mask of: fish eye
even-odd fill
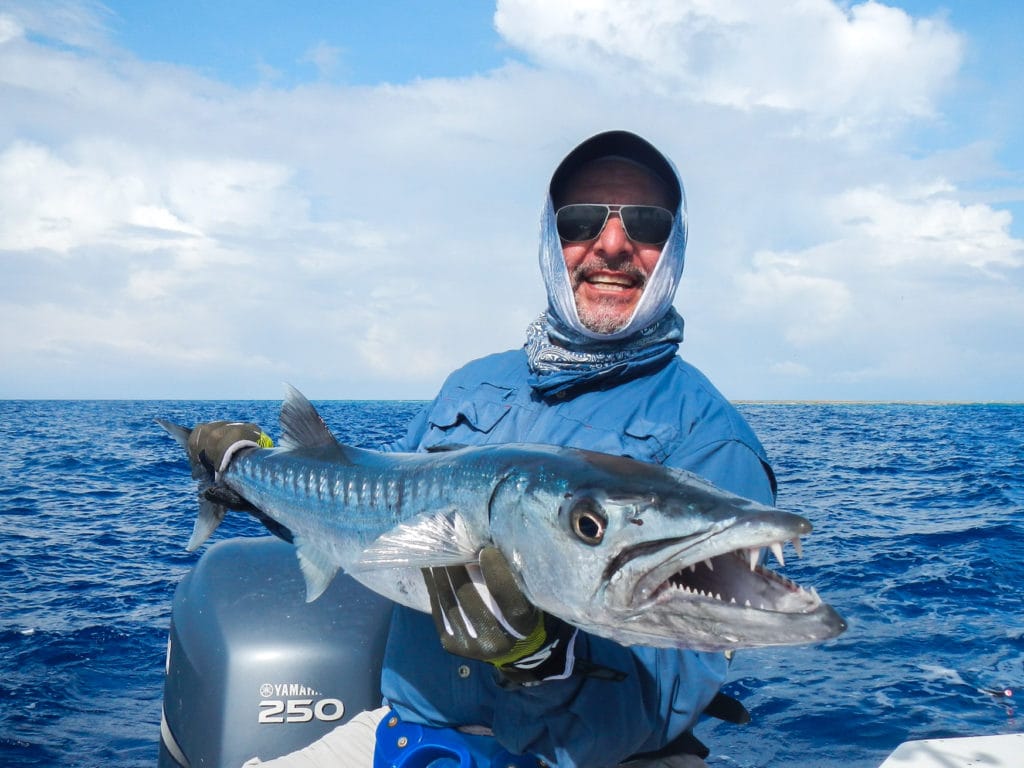
[[[570,519],[573,532],[583,543],[592,546],[600,544],[605,534],[607,527],[607,518],[596,502],[591,499],[582,499],[572,507]]]

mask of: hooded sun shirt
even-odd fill
[[[549,185],[540,228],[539,262],[548,300],[547,310],[528,328],[526,348],[533,377],[530,385],[544,394],[553,394],[601,379],[610,383],[637,375],[674,357],[682,339],[683,321],[672,305],[683,269],[687,236],[687,218],[685,192],[676,167],[651,144],[635,134],[623,131],[611,131],[591,137],[570,152],[556,170]],[[562,186],[586,163],[603,157],[619,157],[644,166],[663,182],[677,201],[671,232],[629,321],[619,330],[605,334],[588,329],[580,320],[555,221],[555,200]]]

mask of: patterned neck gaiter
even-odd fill
[[[547,313],[543,313],[528,327],[525,348],[531,373],[529,384],[543,396],[557,395],[578,387],[601,388],[617,384],[661,367],[674,357],[683,337],[683,318],[671,307],[659,320],[628,339],[611,341],[583,339],[562,327]]]

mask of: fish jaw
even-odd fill
[[[762,548],[769,548],[781,560],[783,543],[792,542],[800,553],[800,537],[811,531],[809,521],[797,515],[768,509],[729,521],[719,521],[702,532],[686,537],[638,542],[622,549],[606,568],[604,586],[593,609],[605,613],[604,624],[613,616],[622,628],[617,640],[624,643],[711,651],[817,642],[835,637],[846,629],[845,621],[812,590],[808,590],[760,565]]]

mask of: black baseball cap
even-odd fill
[[[664,155],[650,143],[636,134],[627,131],[615,130],[597,134],[585,140],[570,152],[557,167],[552,177],[549,190],[557,208],[566,184],[583,165],[597,159],[612,156],[622,157],[644,166],[663,182],[672,197],[674,211],[679,206],[681,199],[681,190],[675,169]]]

